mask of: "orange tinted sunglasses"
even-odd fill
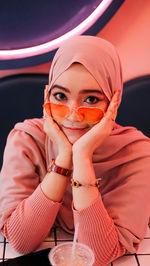
[[[63,120],[69,116],[71,114],[72,110],[75,110],[80,118],[85,122],[89,124],[93,124],[98,122],[103,118],[104,114],[104,113],[100,108],[90,107],[79,107],[76,109],[72,108],[71,110],[70,107],[65,105],[46,102],[44,105],[45,110],[48,115],[52,114],[53,117],[59,122]]]

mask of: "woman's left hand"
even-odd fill
[[[91,161],[94,150],[103,143],[106,138],[111,134],[115,121],[117,114],[117,110],[119,105],[120,95],[120,91],[117,90],[113,96],[111,101],[105,114],[101,121],[95,125],[86,133],[76,141],[73,145],[73,157],[80,158],[89,158]]]
[[[52,116],[51,113],[48,96],[48,86],[46,86],[44,98],[44,107],[43,111],[44,123],[43,127],[44,131],[58,149],[58,155],[65,159],[69,158],[69,161],[71,161],[72,153],[72,145],[67,138],[63,132],[60,128],[58,124],[54,121]],[[46,104],[48,103],[48,105],[46,108]]]

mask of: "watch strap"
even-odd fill
[[[53,159],[52,158],[50,165],[50,167],[48,169],[49,174],[51,171],[67,177],[71,177],[72,172],[73,171],[65,168],[63,168],[55,164],[55,160]]]

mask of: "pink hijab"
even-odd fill
[[[58,77],[74,63],[76,62],[80,63],[91,73],[98,83],[103,90],[108,99],[110,100],[116,89],[120,89],[122,92],[122,87],[123,83],[122,78],[122,72],[119,58],[117,53],[113,45],[107,41],[97,37],[87,36],[77,36],[70,39],[61,46],[55,55],[51,66],[49,78],[50,89]]]
[[[149,176],[150,170],[150,140],[134,127],[122,127],[116,124],[111,134],[100,147],[96,149],[93,155],[93,163],[96,175],[97,178],[102,177],[101,187],[100,190],[104,204],[109,214],[113,219],[118,232],[120,242],[131,252],[136,252],[135,247],[140,241],[144,237],[147,227],[150,214],[149,206],[150,202],[150,180]],[[116,89],[118,89],[122,92],[123,86],[121,64],[116,49],[109,42],[98,37],[86,36],[78,36],[70,39],[61,46],[56,53],[51,66],[49,78],[49,84],[50,88],[61,74],[70,67],[72,63],[79,62],[93,75],[109,100],[111,99]],[[50,148],[47,157],[51,159]]]

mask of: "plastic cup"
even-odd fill
[[[50,262],[53,266],[92,266],[94,263],[94,254],[93,252],[88,246],[81,243],[76,243],[74,253],[72,256],[72,250],[73,242],[68,242],[66,243],[59,244],[59,245],[52,248],[49,254],[49,258]]]

